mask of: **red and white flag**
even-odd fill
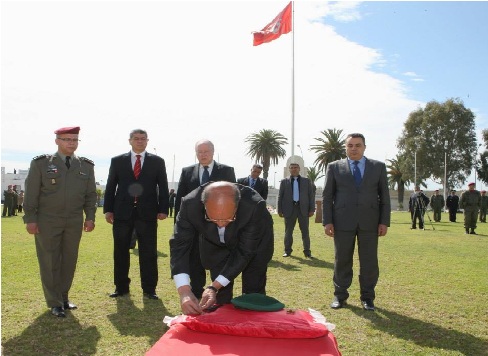
[[[252,45],[257,46],[264,43],[270,42],[278,38],[283,34],[289,33],[292,29],[292,1],[274,18],[274,20],[267,25],[260,31],[253,32],[254,39]]]

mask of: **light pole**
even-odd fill
[[[476,181],[477,175],[477,161],[479,149],[480,148],[482,144],[480,144],[482,143],[478,144],[475,158],[474,167],[474,175],[475,189],[477,188],[476,183],[477,179]]]
[[[449,141],[445,140],[444,151],[445,149],[444,159],[445,157],[444,168],[444,201],[448,200],[447,199],[447,148],[448,142]]]
[[[276,190],[276,173],[278,172],[274,172],[274,182],[273,186]]]

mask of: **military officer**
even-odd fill
[[[13,215],[13,207],[14,199],[13,186],[9,185],[7,190],[4,190],[3,195],[4,193],[4,203],[2,217],[11,216]]]
[[[79,127],[65,127],[55,131],[56,137],[55,142],[58,148],[56,153],[40,155],[33,159],[25,182],[24,209],[25,214],[23,218],[28,233],[35,235],[36,248],[45,300],[53,315],[59,317],[66,317],[65,309],[74,309],[78,307],[69,301],[68,294],[73,280],[78,256],[78,252],[82,231],[91,232],[95,226],[95,215],[97,204],[97,197],[94,173],[94,163],[89,159],[75,155],[78,144]]]
[[[486,196],[486,190],[482,190],[481,193],[481,201],[479,218],[480,222],[486,223],[486,215],[488,207],[488,196]]]
[[[464,191],[461,195],[459,202],[460,202],[460,208],[464,210],[464,225],[466,234],[476,234],[475,230],[476,226],[477,218],[481,203],[481,195],[479,191],[475,190],[475,183],[468,183],[468,190]]]
[[[443,196],[439,194],[439,190],[437,189],[430,199],[430,205],[433,210],[434,221],[436,222],[440,222],[441,220],[441,213],[445,203],[444,201],[444,197]]]

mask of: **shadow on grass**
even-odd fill
[[[376,312],[366,311],[359,307],[350,305],[347,307],[359,316],[370,320],[374,327],[390,335],[413,342],[418,345],[424,347],[456,351],[465,355],[479,355],[486,354],[488,350],[488,342],[470,334],[443,327],[383,309],[378,308]]]
[[[311,259],[298,257],[292,255],[292,256],[285,258],[288,260],[293,260],[298,261],[302,264],[313,267],[319,267],[328,268],[333,270],[334,266],[334,262],[328,262],[315,258]],[[273,259],[269,262],[268,267],[273,268],[281,268],[286,270],[295,271],[300,270],[299,266],[283,262],[283,261]]]
[[[164,306],[162,300],[152,300],[143,297],[143,309],[136,307],[130,297],[129,296],[116,298],[117,308],[116,313],[108,315],[108,318],[120,334],[138,337],[147,337],[152,346],[157,342],[167,329],[166,325],[162,321],[165,315],[171,315]]]
[[[48,311],[41,315],[18,336],[7,341],[3,345],[2,355],[66,355],[73,354],[73,350],[76,350],[77,354],[88,355],[96,354],[97,349],[97,344],[101,337],[101,335],[95,326],[82,327],[73,313],[67,311],[67,318],[61,318],[55,317]],[[46,333],[49,333],[49,337],[46,337]]]
[[[158,259],[160,257],[168,257],[168,255],[162,252],[161,253],[158,249],[157,254]],[[137,247],[133,249],[131,249],[133,255],[138,256],[139,256],[139,251]]]

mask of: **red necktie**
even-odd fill
[[[141,171],[141,155],[136,155],[136,161],[134,167],[134,175],[137,180],[139,176]]]

